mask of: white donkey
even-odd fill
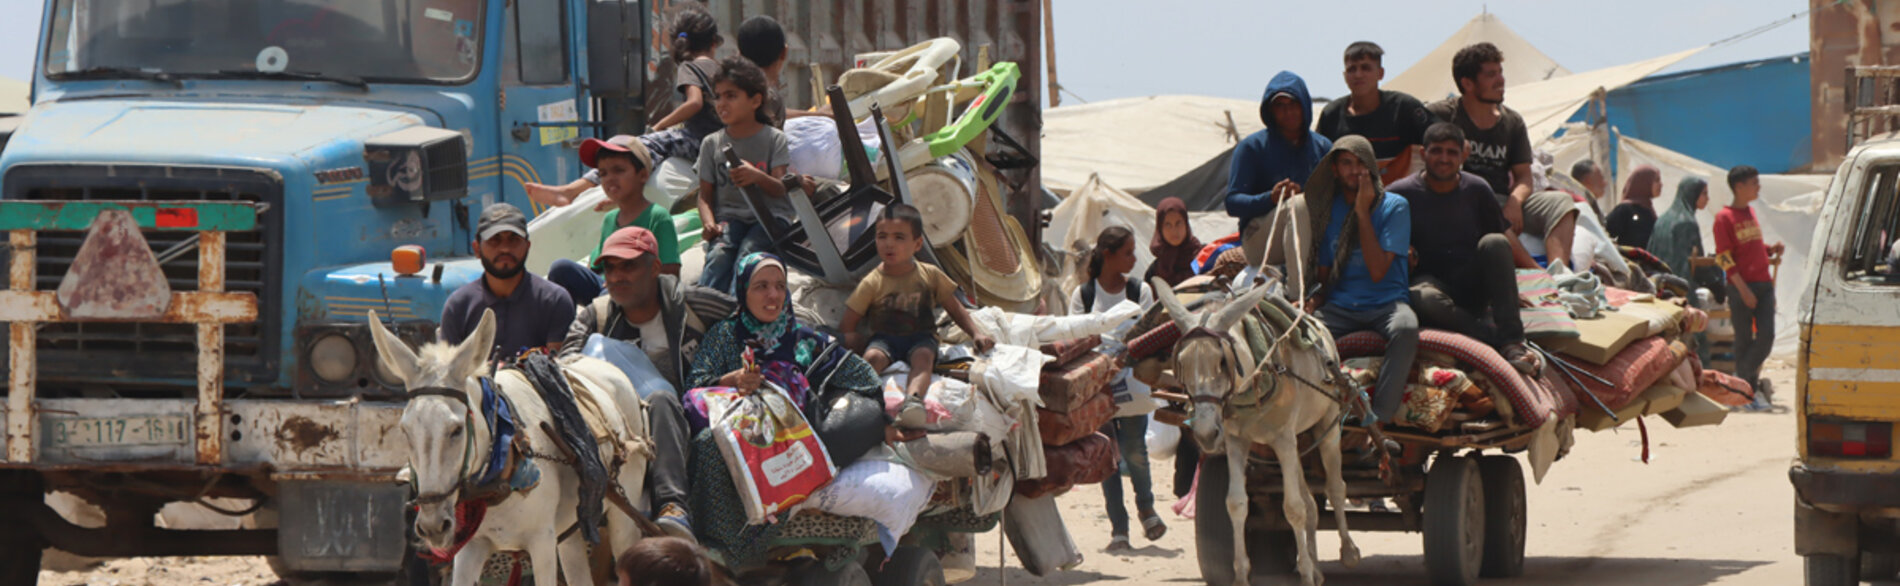
[[[416,352],[384,328],[373,310],[368,317],[381,364],[402,381],[410,395],[399,424],[409,440],[409,463],[418,495],[415,531],[423,546],[438,553],[452,550],[462,529],[456,511],[462,500],[471,499],[496,447],[482,402],[481,382],[495,334],[494,312],[486,311],[474,333],[459,346],[431,342]],[[466,543],[453,556],[451,585],[474,586],[491,554],[500,551],[526,551],[537,586],[556,586],[563,576],[569,586],[591,586],[588,546],[578,530],[561,540],[562,533],[576,526],[579,476],[555,440],[542,427],[553,420],[546,405],[524,377],[504,370],[493,382],[493,390],[511,403],[519,433],[526,437],[527,452],[503,461],[531,458],[541,473],[537,484],[525,490],[508,490],[489,509]],[[602,457],[623,460],[617,470],[607,461],[611,481],[633,499],[642,494],[648,454],[643,406],[626,376],[607,363],[584,358],[563,365],[577,399],[601,406],[599,420],[609,429],[595,431]],[[607,540],[616,555],[656,527],[628,508],[607,506]]]
[[[1247,585],[1251,568],[1245,538],[1248,501],[1246,466],[1253,443],[1264,443],[1272,449],[1280,464],[1284,486],[1283,509],[1295,537],[1298,572],[1306,586],[1317,586],[1324,581],[1316,566],[1318,507],[1308,488],[1298,449],[1298,435],[1317,429],[1317,446],[1327,478],[1326,493],[1337,518],[1343,564],[1355,567],[1361,557],[1349,534],[1343,505],[1346,500],[1345,482],[1339,473],[1343,377],[1328,358],[1337,354],[1323,327],[1312,348],[1303,348],[1283,331],[1272,331],[1275,343],[1262,361],[1254,360],[1240,321],[1261,302],[1272,287],[1261,285],[1214,308],[1213,304],[1191,315],[1164,281],[1154,279],[1156,294],[1183,335],[1177,345],[1173,372],[1190,397],[1191,433],[1207,455],[1225,454],[1229,480],[1225,504],[1233,529],[1234,584]],[[1231,402],[1258,378],[1270,385],[1265,397],[1252,404],[1236,405]],[[1289,305],[1295,319],[1305,319]],[[1201,508],[1219,505],[1215,503],[1198,503]]]

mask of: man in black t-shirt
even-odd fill
[[[1503,206],[1506,219],[1514,226],[1523,226],[1522,210],[1524,201],[1532,192],[1531,167],[1533,152],[1524,121],[1518,113],[1503,105],[1505,80],[1501,65],[1504,57],[1491,43],[1478,43],[1461,49],[1454,57],[1452,75],[1462,95],[1428,105],[1427,109],[1439,120],[1456,124],[1466,136],[1468,148],[1464,170],[1479,176],[1488,183]]]
[[[1519,309],[1514,256],[1522,250],[1516,239],[1508,236],[1503,214],[1489,186],[1479,176],[1461,170],[1465,162],[1466,137],[1456,125],[1438,122],[1424,133],[1426,170],[1388,186],[1388,190],[1407,199],[1411,212],[1413,270],[1410,302],[1422,326],[1455,331],[1499,348],[1504,357],[1523,373],[1536,373],[1541,367],[1534,353],[1524,343],[1524,329]]]
[[[1379,172],[1384,183],[1391,183],[1411,174],[1413,163],[1418,160],[1424,131],[1435,119],[1416,98],[1401,92],[1379,89],[1379,82],[1385,77],[1382,62],[1383,50],[1376,44],[1360,40],[1348,46],[1344,56],[1344,79],[1351,93],[1349,98],[1331,101],[1320,114],[1317,129],[1320,134],[1335,141],[1346,135],[1359,135],[1369,140],[1379,161]]]

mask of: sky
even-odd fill
[[[1376,42],[1385,50],[1384,64],[1389,80],[1443,42],[1473,17],[1487,10],[1562,66],[1576,73],[1641,60],[1711,43],[1806,10],[1805,0],[1592,0],[1588,2],[1556,2],[1549,0],[1341,0],[1296,2],[1256,0],[1055,0],[1052,11],[1055,29],[1057,80],[1067,91],[1089,101],[1163,94],[1190,94],[1258,100],[1268,80],[1281,69],[1301,74],[1316,98],[1345,95],[1341,60],[1345,46],[1360,39]],[[1765,34],[1698,54],[1666,71],[1678,71],[1805,52],[1809,47],[1808,20],[1804,17]],[[1063,104],[1073,104],[1075,98],[1064,93]]]
[[[1316,97],[1332,97],[1344,94],[1340,57],[1347,43],[1369,39],[1382,45],[1389,78],[1441,43],[1476,14],[1487,10],[1573,73],[1625,63],[1708,44],[1807,9],[1802,0],[1594,0],[1588,3],[1541,0],[1346,0],[1295,2],[1269,0],[1053,0],[1058,82],[1086,101],[1165,94],[1194,94],[1257,100],[1267,80],[1279,70],[1291,70],[1303,76]],[[22,80],[31,77],[44,0],[0,0],[0,77]],[[1808,30],[1806,17],[1752,39],[1703,52],[1670,69],[1676,71],[1807,51]]]

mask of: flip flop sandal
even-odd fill
[[[1157,541],[1165,535],[1168,529],[1164,521],[1160,518],[1158,514],[1150,512],[1142,518],[1142,522],[1144,529],[1144,535],[1147,540],[1152,541]]]
[[[1130,539],[1124,535],[1115,535],[1104,549],[1104,551],[1114,552],[1115,551],[1127,551],[1133,549]]]

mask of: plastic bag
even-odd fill
[[[659,206],[664,210],[671,210],[680,199],[696,193],[699,183],[698,175],[694,168],[695,161],[678,157],[670,157],[658,164],[643,189],[643,194],[649,203]]]
[[[583,348],[583,355],[603,360],[615,366],[626,374],[640,398],[644,400],[654,392],[660,390],[677,394],[677,389],[662,375],[643,350],[629,342],[610,338],[597,333],[590,335]]]
[[[900,537],[907,533],[928,504],[936,485],[919,472],[893,462],[875,459],[862,459],[846,467],[838,473],[836,481],[816,491],[799,509],[810,508],[842,516],[870,518],[880,524],[891,537]],[[883,544],[887,554],[895,547],[893,540]]]
[[[1152,410],[1147,415],[1149,420],[1145,439],[1149,457],[1153,460],[1170,460],[1174,458],[1181,440],[1181,429],[1175,425],[1159,422],[1155,418]],[[1160,402],[1156,400],[1151,400],[1159,406]]]
[[[844,165],[842,144],[838,135],[836,121],[829,117],[801,117],[786,120],[783,129],[789,144],[790,155],[789,164],[791,172],[834,180],[840,179]]]
[[[1039,391],[1041,369],[1052,359],[1035,348],[1000,343],[993,347],[981,371],[980,384],[992,392],[997,399],[1007,404],[1026,402],[1033,406],[1043,406]]]
[[[731,471],[750,525],[764,523],[769,517],[800,503],[835,477],[837,470],[825,448],[803,416],[783,390],[768,382],[753,394],[741,396],[736,389],[722,387],[695,389],[693,393],[703,397],[707,405],[713,433],[722,456]]]

